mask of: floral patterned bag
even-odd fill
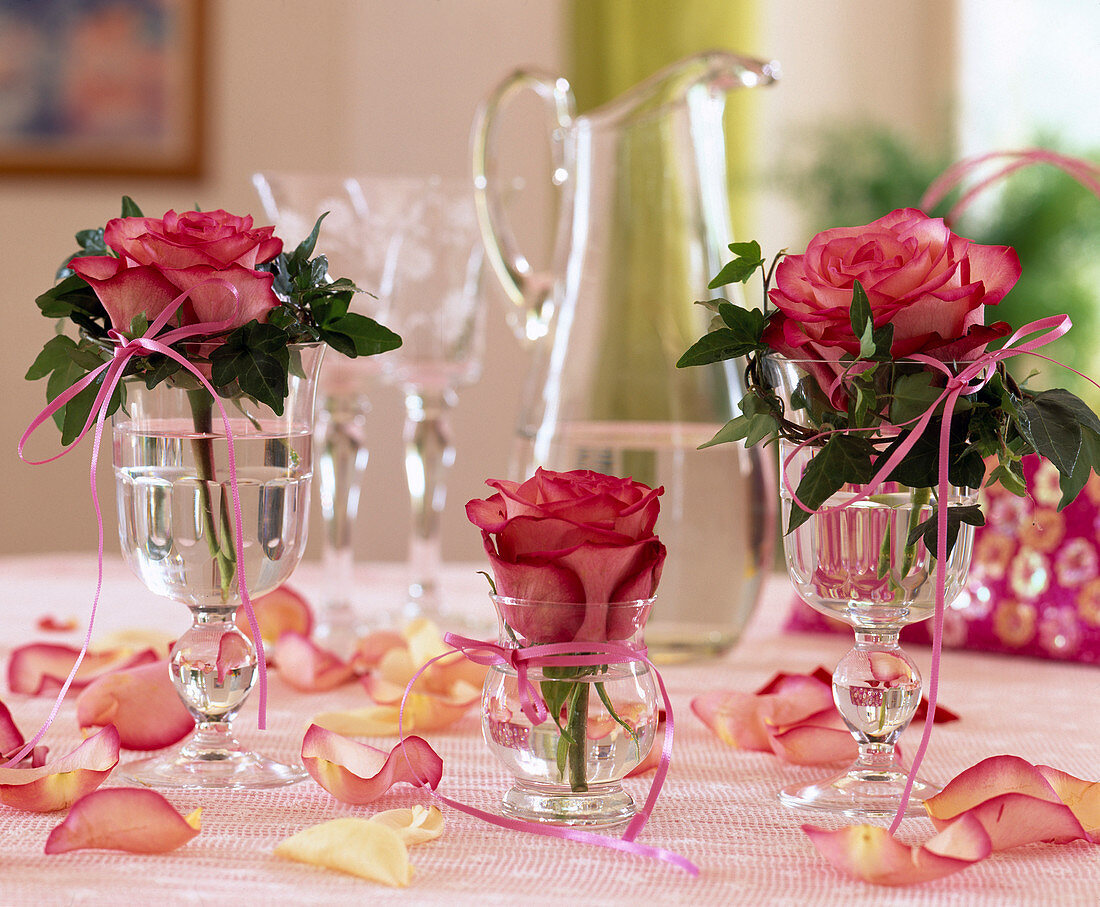
[[[1057,470],[1046,461],[1032,455],[1023,461],[1030,496],[1020,499],[997,485],[983,490],[988,524],[977,530],[968,588],[945,610],[944,645],[950,647],[1100,664],[1100,477],[1093,473],[1084,491],[1060,513],[1056,508],[1060,497]],[[820,615],[796,598],[784,629],[795,632],[831,630],[850,633],[849,627]],[[912,642],[931,642],[931,620],[908,626],[902,635]]]

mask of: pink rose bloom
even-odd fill
[[[921,352],[946,362],[976,358],[991,340],[1004,336],[1011,330],[1005,322],[985,326],[985,307],[998,304],[1018,280],[1021,270],[1016,252],[1011,247],[978,245],[952,233],[940,218],[931,218],[916,209],[899,209],[865,226],[825,230],[812,239],[804,254],[786,256],[777,267],[769,299],[778,310],[769,323],[764,341],[787,358],[837,360],[845,353],[857,353],[860,345],[851,328],[850,309],[854,285],[858,279],[867,293],[876,328],[892,323],[894,330],[891,353],[898,358]]]
[[[628,638],[635,630],[627,612],[635,609],[609,609],[608,604],[646,599],[655,595],[667,550],[653,532],[663,488],[651,489],[642,483],[583,470],[562,473],[540,469],[523,484],[499,479],[486,482],[498,491],[487,499],[474,499],[465,506],[469,520],[480,528],[500,596],[548,604],[544,607],[516,606],[505,610],[505,620],[524,637],[542,642],[575,640],[598,641]],[[585,605],[555,609],[548,603]]]
[[[272,290],[273,274],[254,270],[257,265],[271,260],[282,251],[282,241],[273,236],[274,227],[253,227],[253,219],[216,210],[207,212],[167,212],[163,218],[128,217],[110,220],[103,231],[106,244],[120,256],[88,256],[73,259],[69,267],[93,287],[117,331],[129,331],[133,317],[143,313],[150,322],[184,291],[191,293],[181,306],[174,323],[183,325],[230,320],[229,329],[256,319],[262,322],[281,303]],[[204,283],[214,278],[235,287],[239,299],[222,283]]]

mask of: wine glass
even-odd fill
[[[426,617],[439,622],[444,614],[439,585],[441,558],[441,518],[445,503],[447,474],[455,457],[448,417],[457,400],[457,391],[480,378],[484,338],[483,251],[470,184],[433,176],[393,185],[366,178],[349,181],[353,204],[366,215],[371,200],[386,192],[402,194],[408,216],[394,240],[383,299],[384,321],[403,337],[402,347],[390,353],[382,364],[382,380],[401,389],[405,396],[405,464],[412,511],[408,591],[402,618]]]
[[[222,401],[229,418],[240,510],[236,509],[232,492],[230,449],[220,411],[210,393],[184,371],[149,389],[140,378],[126,379],[126,405],[113,416],[113,447],[121,548],[126,561],[150,590],[189,607],[193,625],[177,639],[169,655],[169,671],[177,692],[196,722],[195,730],[180,747],[125,766],[123,772],[139,784],[212,788],[270,788],[304,779],[304,770],[249,751],[234,736],[231,725],[258,676],[258,657],[252,641],[236,627],[234,615],[241,602],[238,583],[242,576],[251,597],[260,595],[287,581],[307,545],[315,387],[324,347],[320,344],[293,345],[288,394],[281,415],[247,397]],[[187,354],[190,362],[203,363],[202,348],[192,343]],[[235,544],[238,527],[244,544]]]
[[[318,453],[318,484],[324,531],[321,554],[326,582],[314,634],[322,645],[341,656],[349,656],[364,628],[354,602],[354,528],[357,520],[361,489],[369,461],[368,418],[372,385],[378,381],[380,365],[376,357],[329,357],[321,374],[316,430]],[[379,301],[387,292],[388,270],[398,229],[408,214],[408,202],[414,187],[402,178],[375,177],[353,182],[344,175],[294,172],[265,172],[253,174],[253,182],[268,217],[276,225],[278,234],[296,243],[308,236],[318,218],[324,215],[317,251],[328,256],[332,276],[351,278],[364,292],[357,294],[350,309],[380,320]],[[364,197],[363,184],[371,186],[369,197]]]
[[[914,488],[888,481],[863,499],[863,485],[845,485],[783,540],[787,569],[796,591],[814,610],[852,626],[856,644],[833,669],[832,694],[840,715],[858,744],[857,761],[838,775],[807,785],[795,785],[782,789],[779,799],[788,806],[828,811],[854,818],[877,818],[897,815],[909,774],[898,758],[895,743],[909,724],[921,700],[922,684],[918,667],[899,645],[899,633],[906,625],[932,617],[936,604],[935,554],[922,539],[912,540],[913,530],[932,516],[934,506],[977,504],[976,491],[949,485],[948,501],[935,501],[935,488]],[[833,374],[830,363],[788,360],[774,355],[765,358],[765,376],[784,404],[786,418],[814,432],[821,430],[806,416],[814,399],[823,399],[826,376]],[[781,440],[779,456],[789,481],[781,482],[782,519],[785,528],[796,504],[790,489],[795,488],[815,449]],[[950,603],[964,588],[971,558],[973,527],[963,524],[946,563],[945,605]],[[933,783],[916,778],[904,808],[904,816],[925,816],[923,801],[939,791]],[[907,368],[924,369],[920,363],[893,363]]]

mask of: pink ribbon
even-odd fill
[[[473,807],[440,794],[420,779],[436,800],[458,811],[505,829],[576,841],[667,862],[697,877],[699,870],[691,861],[667,849],[639,843],[635,840],[644,827],[655,805],[668,772],[672,754],[674,723],[672,705],[661,675],[646,654],[646,649],[613,642],[575,642],[543,644],[517,648],[446,633],[443,640],[479,665],[504,666],[516,670],[523,714],[534,724],[540,724],[548,715],[547,707],[528,676],[528,668],[548,666],[584,666],[644,662],[654,674],[664,702],[666,722],[660,759],[644,805],[629,822],[620,839],[580,829],[558,826],[550,826],[503,816]],[[456,655],[453,651],[431,658],[410,680],[401,701],[398,717],[398,729],[402,751],[414,776],[420,777],[404,749],[403,716],[407,699],[421,675],[435,662]],[[576,653],[579,644],[589,651]]]
[[[961,396],[974,394],[986,385],[995,372],[997,363],[1023,353],[1061,365],[1100,388],[1099,384],[1076,370],[1036,351],[1064,335],[1071,328],[1071,321],[1067,315],[1055,315],[1036,320],[1015,331],[1001,348],[986,352],[969,362],[956,374],[943,362],[925,354],[912,354],[909,358],[941,371],[947,378],[944,389],[923,414],[897,426],[879,426],[860,430],[886,432],[916,423],[906,437],[876,471],[861,493],[840,504],[812,511],[799,499],[791,484],[788,468],[791,461],[805,446],[843,429],[829,430],[801,443],[783,460],[783,482],[797,505],[808,512],[826,514],[841,510],[876,493],[891,472],[910,452],[942,405],[943,410],[938,443],[936,603],[933,618],[932,662],[927,690],[929,702],[921,739],[913,759],[898,809],[889,830],[892,835],[900,825],[918,770],[929,743],[938,694],[946,579],[947,508],[949,455],[951,421],[954,409]]]
[[[34,418],[19,440],[18,456],[30,465],[43,465],[61,457],[79,443],[94,426],[90,471],[90,488],[97,525],[97,581],[87,628],[79,654],[45,722],[30,740],[4,766],[17,764],[39,742],[52,723],[89,647],[103,580],[103,523],[97,488],[96,471],[103,430],[110,401],[131,357],[158,353],[171,358],[198,378],[217,404],[226,433],[227,451],[235,524],[234,542],[237,561],[237,583],[255,644],[259,666],[259,707],[258,728],[266,728],[267,675],[262,639],[248,592],[244,574],[242,516],[231,427],[227,412],[210,382],[186,357],[171,348],[171,344],[196,336],[215,334],[232,328],[235,324],[234,315],[222,321],[193,324],[160,333],[193,290],[208,284],[222,285],[230,291],[239,309],[239,293],[231,283],[217,278],[211,278],[180,294],[154,319],[143,336],[129,339],[112,328],[107,335],[117,345],[110,360],[89,373],[59,395]],[[101,376],[102,382],[86,421],[77,437],[57,454],[43,460],[28,460],[24,455],[24,446],[35,430],[70,400],[94,383]]]

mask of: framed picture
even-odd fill
[[[200,173],[203,135],[203,40],[205,0],[0,0],[0,174],[125,175],[194,176]]]

